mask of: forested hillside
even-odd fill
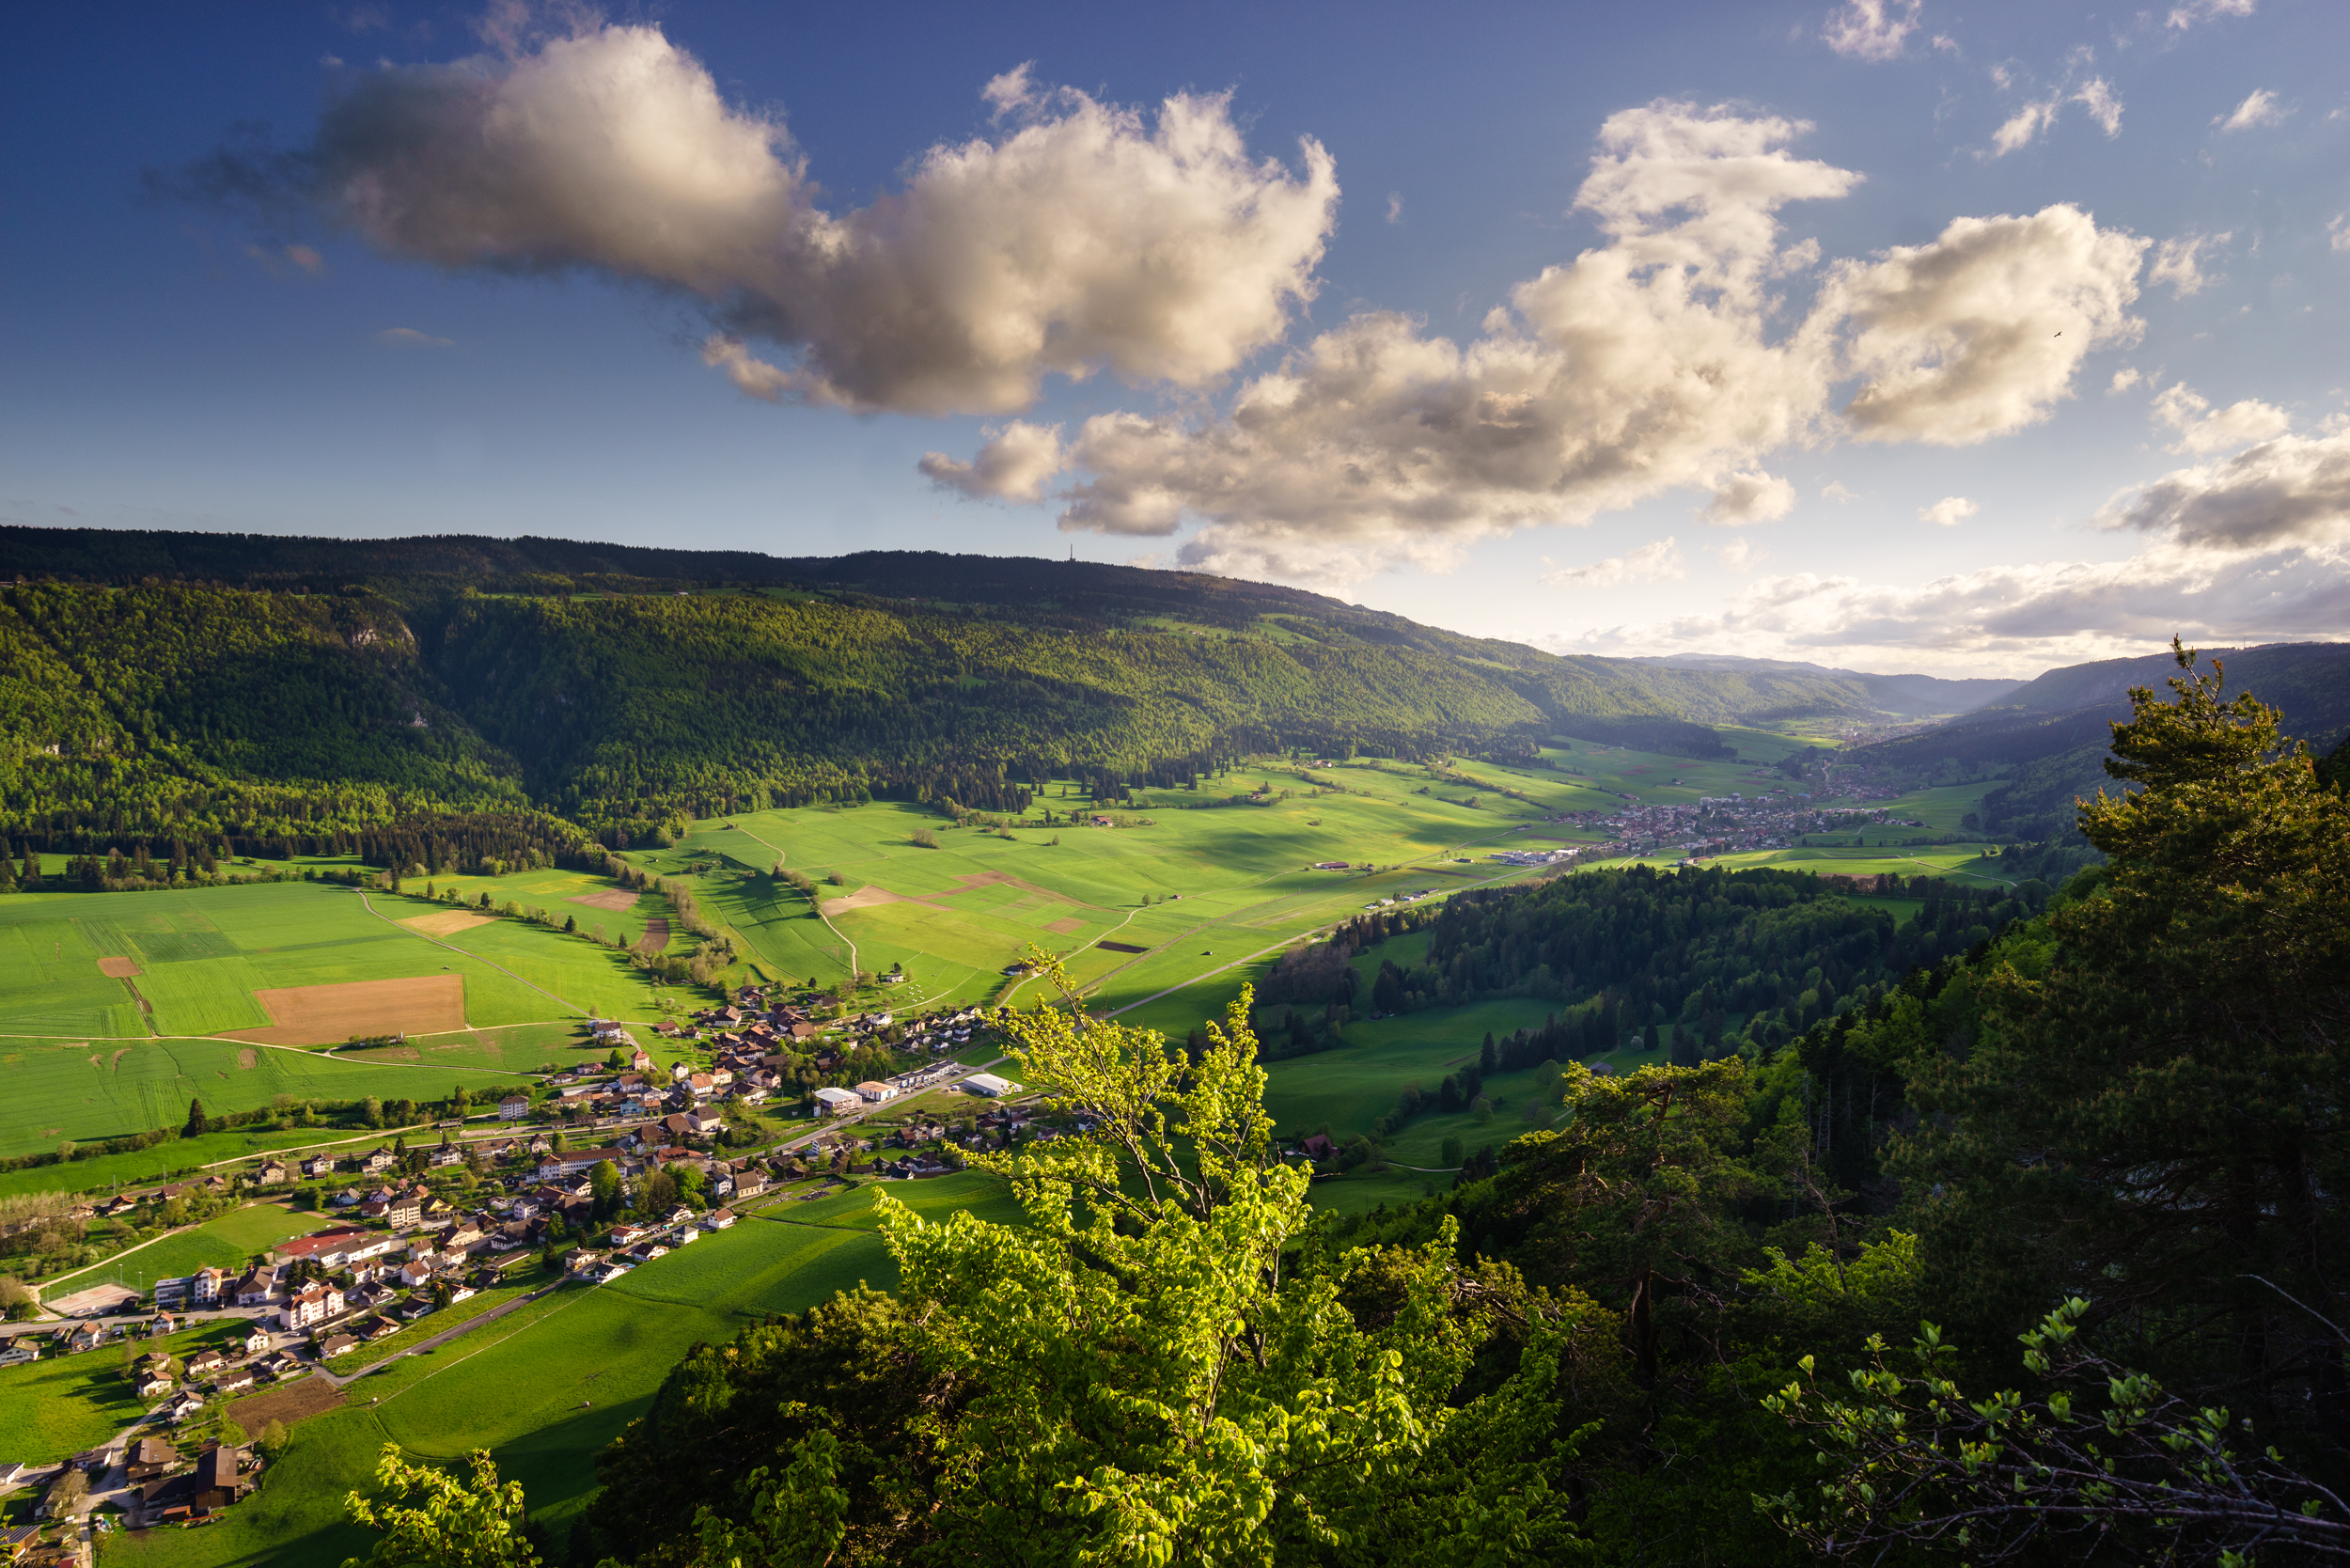
[[[2170,668],[2170,654],[2060,667],[2022,685],[1984,708],[1928,730],[1867,746],[1856,759],[1895,768],[1923,768],[1947,760],[2006,765],[2013,770],[2011,779],[1986,795],[1982,815],[1985,830],[2032,840],[2070,835],[2075,800],[2113,787],[2103,769],[2112,724],[2129,715],[2131,688],[2159,686]],[[2240,651],[2204,651],[2236,689],[2256,688],[2281,713],[2284,733],[2325,753],[2350,734],[2350,644],[2277,644]]]
[[[1872,877],[1858,885],[1774,869],[1666,873],[1640,867],[1567,876],[1532,886],[1464,893],[1424,911],[1370,914],[1348,923],[1326,943],[1288,953],[1266,980],[1262,1000],[1317,1007],[1338,1002],[1389,1014],[1512,996],[1560,1002],[1544,1027],[1500,1043],[1503,1071],[1614,1051],[1637,1035],[1649,1049],[1667,1044],[1690,1066],[1735,1048],[1750,1055],[1774,1049],[1826,1018],[1868,1006],[1913,973],[1982,946],[2013,921],[2037,914],[2049,895],[2044,883],[2026,879],[2013,888],[1973,889],[1937,878]],[[1386,958],[1363,997],[1352,957],[1413,930],[1427,933],[1424,959],[1402,966]],[[1914,897],[1922,907],[1904,923],[1882,899]]]
[[[1859,682],[1794,669],[1699,671],[1551,655],[1521,645],[1464,636],[1298,590],[1194,574],[1062,562],[878,553],[823,561],[520,540],[445,538],[362,541],[0,527],[0,570],[21,580],[0,593],[0,778],[7,785],[1,831],[52,849],[104,851],[126,839],[215,840],[240,848],[397,829],[413,837],[451,814],[554,812],[615,844],[657,833],[677,819],[768,805],[890,796],[1017,810],[1044,778],[1085,776],[1114,797],[1126,785],[1177,783],[1240,754],[1290,747],[1414,757],[1452,749],[1512,750],[1559,733],[1706,756],[1727,751],[1712,724],[1876,711]]]

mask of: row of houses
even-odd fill
[[[698,1240],[701,1235],[730,1229],[738,1219],[731,1210],[722,1206],[697,1217],[682,1206],[657,1224],[616,1225],[609,1234],[610,1249],[603,1251],[579,1247],[567,1256],[563,1264],[569,1278],[593,1284],[606,1283]]]

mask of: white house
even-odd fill
[[[859,1094],[849,1090],[827,1087],[815,1090],[814,1096],[819,1103],[820,1114],[834,1116],[841,1115],[861,1108],[866,1102]]]
[[[900,1091],[892,1085],[877,1081],[866,1081],[857,1085],[855,1092],[866,1102],[878,1104],[895,1098]]]
[[[1019,1086],[990,1074],[979,1073],[965,1077],[962,1082],[965,1091],[993,1098],[999,1097],[1017,1091]]]
[[[512,1094],[502,1099],[499,1105],[498,1114],[501,1120],[515,1121],[525,1119],[530,1111],[530,1099],[525,1094]]]

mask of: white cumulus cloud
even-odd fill
[[[1604,243],[1516,286],[1465,346],[1397,313],[1364,312],[1319,335],[1239,389],[1227,415],[1111,413],[1089,418],[1067,441],[1064,528],[1148,537],[1202,525],[1177,553],[1184,566],[1336,584],[1404,561],[1443,569],[1472,541],[1533,523],[1579,522],[1679,486],[1705,490],[1707,520],[1734,525],[1786,515],[1794,491],[1757,461],[1776,449],[1848,435],[1873,441],[1976,442],[2044,418],[2092,349],[2138,330],[2127,314],[2142,243],[2063,205],[2029,215],[1957,220],[1935,242],[1831,267],[1813,309],[1792,323],[1776,321],[1778,279],[1817,263],[1817,246],[1780,244],[1778,213],[1788,202],[1841,196],[1860,176],[1790,152],[1801,124],[1663,101],[1609,118],[1576,205],[1598,221]],[[1855,390],[1840,420],[1830,405],[1838,385]]]
[[[1794,486],[1783,478],[1761,472],[1738,472],[1719,481],[1712,497],[1700,515],[1709,523],[1731,526],[1776,520],[1788,514],[1796,503]]]
[[[2078,103],[2110,138],[2119,135],[2123,107],[2117,93],[2104,77],[2092,77],[2076,87],[2060,86],[2037,99],[2027,101],[1992,133],[1993,155],[2001,157],[2028,147],[2055,126],[2063,106]]]
[[[2110,505],[2100,519],[2109,526],[2156,534],[2181,547],[2208,554],[2294,547],[2350,552],[2350,429],[2316,437],[2277,436],[2217,462],[2176,470]]]
[[[2093,349],[2136,339],[2143,324],[2129,315],[2144,240],[2097,227],[2089,213],[2060,204],[2030,216],[1955,219],[1930,245],[1893,248],[1872,262],[1846,264],[1835,274],[1819,307],[1846,319],[1853,331],[1846,363],[1868,382],[1843,412],[1861,440],[1963,445],[2011,431],[2045,417],[2054,401],[2068,396],[2078,365]]]
[[[1639,547],[1622,557],[1611,557],[1586,566],[1545,572],[1539,580],[1546,585],[1571,588],[1607,588],[1626,583],[1679,580],[1686,575],[1685,562],[1674,538],[1668,537]]]
[[[2153,417],[2175,431],[2177,439],[2170,449],[2174,452],[2209,453],[2280,436],[2290,430],[2291,415],[2278,406],[2255,400],[2243,400],[2223,409],[2214,410],[2208,400],[2180,382],[2162,391],[2152,403]]]
[[[1919,24],[1920,0],[1847,0],[1827,16],[1822,37],[1833,52],[1850,57],[1879,62],[1899,58],[1909,36]]]
[[[349,82],[329,103],[309,146],[274,158],[228,149],[186,173],[180,187],[222,198],[305,199],[388,255],[455,268],[524,273],[582,269],[674,290],[700,301],[729,340],[773,344],[786,366],[723,350],[713,362],[774,397],[918,413],[1014,413],[1033,403],[1047,374],[1082,377],[1103,368],[1131,381],[1206,385],[1283,334],[1292,308],[1309,299],[1339,196],[1332,160],[1317,143],[1300,144],[1297,170],[1250,155],[1225,97],[1177,94],[1150,116],[1068,89],[1040,90],[1023,69],[990,82],[985,94],[1003,124],[990,135],[933,148],[914,163],[901,189],[844,213],[820,207],[804,160],[777,118],[728,103],[707,70],[653,27],[594,24],[509,55],[384,70]]]
[[[2168,27],[2180,30],[2224,17],[2245,17],[2254,14],[2257,0],[2186,0],[2170,11],[2167,21]]]
[[[1548,644],[1562,652],[1767,654],[1844,667],[1917,669],[2029,676],[2053,666],[2158,651],[2175,632],[2205,645],[2341,636],[2350,625],[2350,547],[2292,545],[2216,560],[2202,553],[2159,542],[2138,555],[2110,562],[2053,561],[2004,564],[1914,584],[1870,582],[1851,576],[1795,573],[1758,578],[1747,584],[1718,611],[1606,629]]]
[[[1021,502],[1041,501],[1046,486],[1064,465],[1059,425],[1039,426],[1016,420],[987,443],[976,459],[966,463],[936,451],[926,455],[919,463],[920,471],[941,486],[972,497],[992,497]]]
[[[2222,279],[2221,274],[2204,270],[2203,253],[2224,250],[2232,237],[2229,230],[2212,234],[2190,231],[2160,243],[2147,273],[2148,283],[2170,285],[2175,297],[2186,298]]]
[[[1919,510],[1919,520],[1943,526],[1954,526],[1980,511],[1978,504],[1969,498],[1959,496],[1948,496],[1926,508]]]

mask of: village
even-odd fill
[[[1550,821],[1608,835],[1599,842],[1554,852],[1505,852],[1491,858],[1520,864],[1551,863],[1675,854],[1693,858],[1720,854],[1790,847],[1808,834],[1847,833],[1869,826],[1923,827],[1923,823],[1893,818],[1885,808],[1824,806],[1808,793],[1774,792],[1750,795],[1733,792],[1684,804],[1631,804],[1611,812],[1588,811],[1562,814]]]
[[[227,1404],[313,1379],[337,1387],[382,1365],[384,1354],[415,1354],[554,1289],[609,1282],[738,1223],[744,1204],[818,1199],[865,1179],[916,1180],[961,1170],[964,1152],[1063,1135],[1067,1121],[1014,1102],[1021,1086],[951,1058],[994,1037],[979,1010],[817,1018],[807,1002],[774,1002],[748,987],[726,1005],[652,1026],[674,1062],[662,1068],[625,1023],[590,1019],[587,1042],[607,1051],[603,1064],[552,1071],[532,1093],[511,1092],[478,1119],[402,1130],[369,1147],[261,1157],[202,1177],[91,1200],[71,1211],[76,1219],[151,1219],[168,1205],[278,1203],[324,1215],[326,1228],[280,1240],[240,1268],[208,1266],[138,1289],[99,1282],[47,1298],[39,1320],[0,1326],[0,1368],[125,1346],[122,1376],[147,1415],[113,1440],[48,1466],[0,1465],[0,1494],[39,1489],[29,1522],[8,1530],[4,1561],[79,1560],[94,1530],[202,1524],[251,1493],[268,1461],[251,1444],[221,1437]],[[896,1103],[932,1090],[975,1105],[899,1111]],[[189,1331],[201,1328],[203,1344],[182,1355]],[[456,1310],[494,1294],[488,1312]],[[864,1124],[889,1105],[887,1125]]]

